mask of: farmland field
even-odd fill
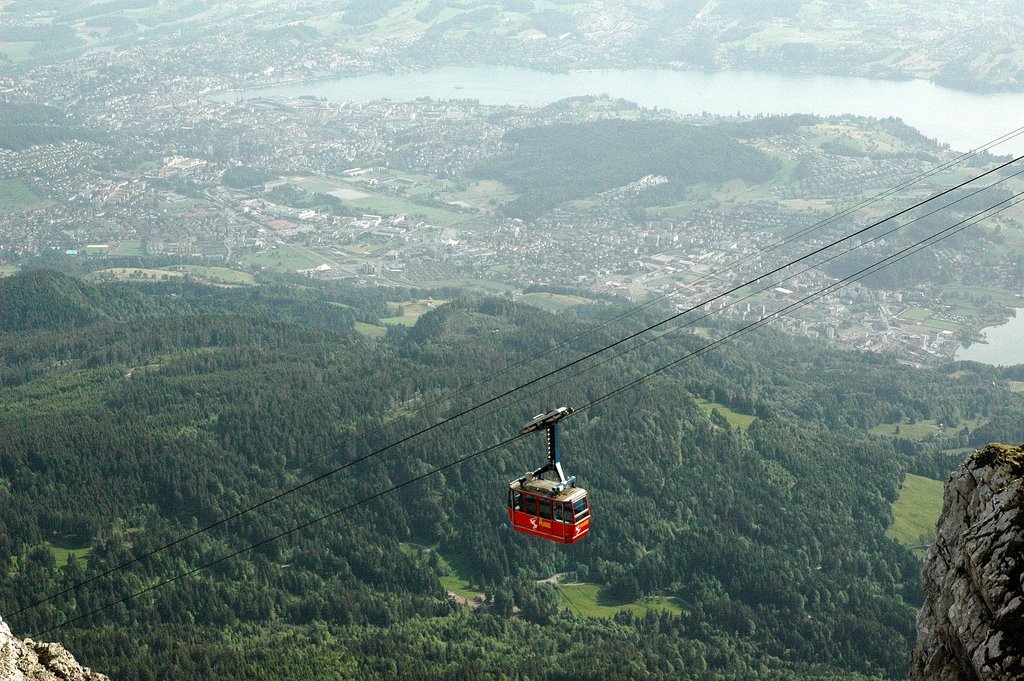
[[[887,531],[887,535],[906,545],[912,546],[931,542],[934,537],[936,523],[942,509],[944,485],[940,481],[911,474],[907,474],[898,499],[892,506],[894,521]]]
[[[196,278],[219,284],[240,285],[254,285],[255,281],[253,275],[249,273],[222,267],[214,267],[194,265],[185,265],[168,269],[174,269],[182,271]]]
[[[574,306],[589,303],[589,299],[578,296],[539,292],[523,294],[517,299],[521,302],[526,303],[550,312],[557,313]]]
[[[317,259],[307,251],[301,250],[292,246],[284,245],[257,253],[250,253],[241,257],[241,261],[245,264],[256,268],[265,267],[273,270],[285,272],[292,272],[302,269],[309,269],[323,264],[324,259]]]
[[[387,331],[386,327],[382,326],[379,326],[357,321],[354,325],[356,331],[365,336],[371,338],[379,338],[384,336]]]
[[[950,436],[955,435],[965,426],[972,429],[984,423],[985,419],[978,419],[965,421],[954,426],[940,425],[935,419],[921,420],[914,423],[888,423],[875,426],[868,431],[872,434],[881,435],[898,436],[905,439],[916,440],[923,440],[930,435],[941,436]]]
[[[899,315],[902,318],[911,321],[922,321],[929,318],[934,314],[932,310],[926,308],[912,307],[907,309]]]
[[[622,611],[626,610],[630,611],[635,615],[642,616],[651,611],[666,611],[675,614],[681,614],[683,610],[670,599],[663,597],[657,597],[645,598],[640,601],[622,604],[615,604],[605,603],[601,593],[601,588],[598,584],[582,583],[574,584],[558,585],[565,608],[582,616],[593,618],[609,618]]]
[[[755,416],[745,414],[735,411],[724,405],[717,403],[710,402],[701,398],[697,398],[696,401],[699,407],[709,414],[716,409],[720,412],[733,427],[737,427],[745,431],[756,420]]]
[[[387,325],[398,325],[413,326],[419,318],[421,316],[431,309],[448,301],[436,300],[420,300],[405,302],[391,302],[387,303],[388,307],[395,312],[401,312],[402,314],[391,317],[380,319],[381,323]]]

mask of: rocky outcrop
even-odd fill
[[[911,659],[911,681],[1024,680],[1024,500],[1024,448],[990,444],[961,465],[946,484],[943,511],[939,521],[936,541],[927,553],[923,575],[926,601],[918,618],[918,642]]]
[[[80,666],[71,654],[60,645],[55,643],[39,643],[30,639],[20,640],[13,636],[7,624],[0,618],[0,681],[109,681],[108,677]]]

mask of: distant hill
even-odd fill
[[[184,281],[164,282],[94,283],[57,271],[39,269],[0,279],[0,333],[34,331],[63,332],[102,322],[120,323],[160,317],[187,315],[229,315],[287,322],[336,331],[353,331],[354,311],[344,302],[354,299],[364,308],[360,315],[362,321],[375,322],[388,311],[375,292],[331,295],[311,295],[300,289],[272,286],[256,286],[246,289],[234,289]]]
[[[580,124],[559,124],[515,130],[507,134],[504,140],[512,150],[507,154],[485,162],[473,170],[476,176],[500,181],[513,187],[520,197],[503,207],[510,216],[530,218],[567,201],[586,197],[631,183],[649,175],[666,177],[669,182],[644,192],[647,201],[664,201],[682,198],[690,185],[700,182],[721,182],[737,178],[756,182],[768,179],[776,170],[777,162],[758,150],[740,142],[735,134],[740,130],[688,125],[669,121],[605,120]]]
[[[166,3],[155,0],[12,0],[1,5],[0,62],[17,64],[47,63],[75,57],[85,49],[116,48],[143,43],[172,47],[174,67],[196,74],[195,68],[218,70],[224,59],[256,75],[268,67],[267,54],[292,59],[292,50],[354,53],[382,68],[420,67],[457,63],[498,63],[557,70],[569,68],[628,68],[749,69],[806,73],[827,73],[880,78],[919,78],[974,90],[1021,90],[1024,84],[1019,36],[1024,15],[1016,3],[987,3],[983,0],[879,3],[794,0],[611,0],[601,3],[567,0],[543,3],[533,0],[345,0],[305,4],[300,12],[290,4],[245,0]],[[204,53],[217,58],[201,61],[177,58],[179,54]],[[322,76],[309,70],[291,75]]]
[[[116,320],[120,321],[153,315],[162,305],[127,287],[101,286],[90,284],[65,274],[48,270],[27,271],[0,281],[0,332],[22,331],[39,329],[62,330],[77,328],[99,321]]]

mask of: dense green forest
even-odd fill
[[[676,333],[606,361],[599,356],[180,544],[23,612],[30,604],[541,375],[657,318],[651,310],[602,327],[563,347],[574,336],[624,311],[614,304],[586,306],[557,316],[502,298],[460,298],[375,341],[353,332],[354,320],[385,316],[387,293],[328,284],[231,290],[174,282],[96,285],[49,271],[31,271],[0,281],[0,562],[7,566],[0,611],[20,636],[35,634],[353,503],[347,511],[46,634],[73,650],[80,661],[117,679],[490,678],[836,679],[903,678],[921,592],[916,557],[885,534],[902,477],[908,469],[942,477],[957,461],[942,452],[994,434],[1008,441],[1024,440],[1024,396],[1003,386],[1014,374],[968,363],[929,371],[764,331],[678,366],[615,398],[582,408],[628,381],[703,346],[729,328],[705,325],[696,333]],[[507,482],[543,461],[541,439],[524,439],[365,504],[359,501],[511,436],[535,413],[562,404],[581,408],[563,427],[566,469],[591,491],[595,522],[590,536],[576,545],[558,546],[511,532],[504,509]],[[630,603],[654,596],[674,607],[599,619],[564,611],[557,586],[538,582],[555,574],[599,587],[605,604]],[[954,435],[918,442],[867,434],[874,425],[928,420],[966,424]],[[473,609],[451,601],[441,580],[455,566],[488,600]],[[754,417],[748,427],[732,424],[726,411]]]
[[[690,185],[700,182],[721,182],[738,178],[755,182],[767,180],[777,169],[778,161],[739,140],[752,136],[758,126],[705,127],[666,121],[601,120],[587,123],[563,123],[513,130],[503,139],[510,149],[507,154],[486,161],[472,171],[474,176],[498,180],[513,187],[520,196],[502,209],[513,217],[532,218],[564,202],[591,196],[600,192],[627,185],[649,175],[666,177],[668,182],[645,191],[644,199],[652,205],[682,198]],[[781,117],[777,124],[785,125],[787,118],[797,121],[800,117]]]

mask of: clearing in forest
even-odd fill
[[[942,510],[944,486],[940,481],[912,474],[907,474],[897,500],[892,506],[894,521],[885,534],[907,546],[920,546],[931,543],[935,535],[935,527]],[[918,553],[923,553],[923,549],[918,549]]]

